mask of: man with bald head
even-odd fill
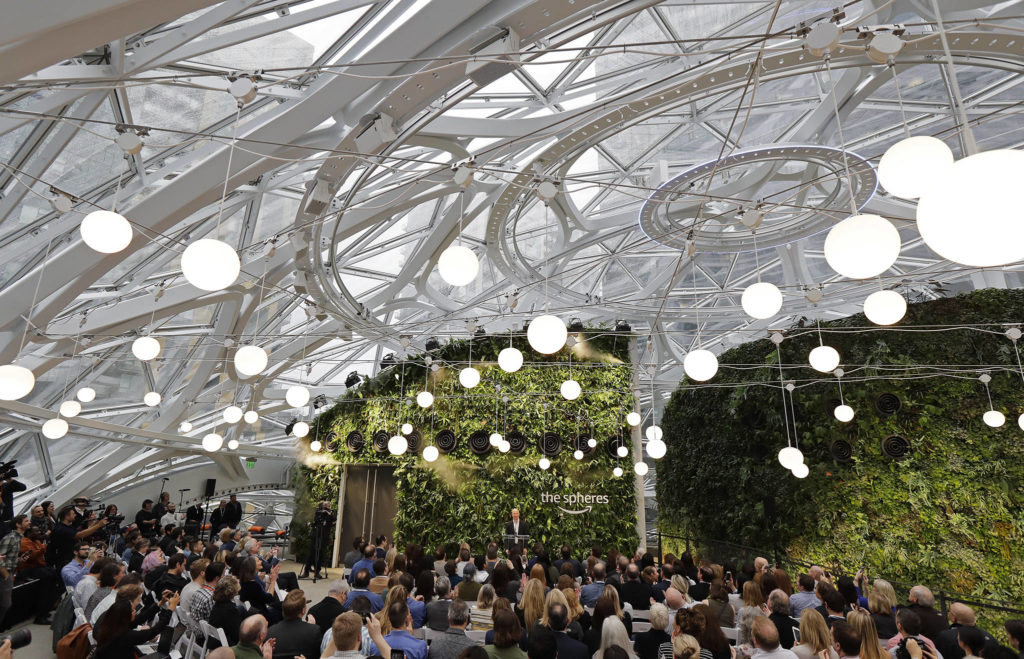
[[[752,643],[755,649],[751,659],[797,659],[797,655],[790,650],[781,647],[777,627],[767,616],[756,616],[752,622],[751,635]]]
[[[240,626],[238,644],[232,647],[235,659],[271,659],[275,643],[274,639],[266,640],[268,629],[268,623],[265,617],[257,614],[244,618]]]
[[[908,597],[910,604],[908,608],[916,613],[920,619],[921,625],[921,633],[930,639],[935,640],[948,627],[944,618],[934,607],[935,598],[930,589],[922,585],[915,585],[910,591]]]
[[[967,627],[974,627],[984,635],[986,647],[997,644],[994,638],[986,631],[976,626],[975,614],[971,608],[965,604],[957,602],[951,605],[948,613],[950,624],[950,628],[943,631],[934,638],[936,647],[945,659],[963,659],[965,653],[958,642],[960,630]]]

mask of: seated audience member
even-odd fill
[[[181,591],[180,605],[187,612],[191,610],[191,601],[196,592],[200,589],[205,581],[204,575],[206,569],[209,565],[210,561],[204,558],[199,558],[188,567],[191,580]]]
[[[516,615],[510,611],[502,609],[495,611],[493,618],[493,642],[485,647],[489,659],[528,659],[526,654],[519,645],[523,635],[522,628]]]
[[[167,570],[157,581],[154,590],[157,592],[163,592],[163,590],[169,590],[180,593],[188,583],[184,576],[186,559],[183,553],[176,553],[170,557],[167,563]]]
[[[368,571],[369,575],[367,579],[367,587],[369,583],[369,580],[377,575],[373,567],[376,557],[376,547],[372,544],[368,544],[363,547],[363,557],[354,564],[350,573],[350,581],[354,583],[354,576],[359,571],[364,569]]]
[[[838,590],[832,589],[825,592],[824,603],[827,612],[826,623],[830,628],[835,621],[845,620],[846,601]]]
[[[610,618],[605,620],[602,626],[600,647],[593,655],[593,659],[607,659],[614,656],[610,651],[614,648],[624,650],[628,659],[637,659],[637,656],[633,653],[631,644],[625,628],[620,620],[616,618]],[[579,654],[563,655],[560,645],[558,659],[566,659],[570,657],[574,659],[584,659],[586,654]]]
[[[444,573],[448,578],[453,590],[462,581],[462,577],[457,573],[456,568],[457,564],[454,559],[450,559],[445,564],[444,569]]]
[[[898,633],[887,642],[886,647],[893,659],[897,659],[896,651],[902,640],[908,637],[916,637],[921,639],[936,655],[935,659],[942,659],[942,655],[937,649],[932,639],[922,633],[920,617],[907,606],[898,610],[896,614],[896,621]]]
[[[306,614],[306,606],[305,593],[300,589],[294,589],[287,594],[281,605],[282,620],[269,628],[266,638],[275,640],[274,651],[274,657],[281,659],[289,659],[301,655],[305,657],[316,657],[319,653],[321,634],[318,626],[303,620]]]
[[[524,630],[532,630],[534,625],[540,620],[544,613],[544,582],[539,579],[529,579],[523,592],[523,597],[516,606],[515,612]]]
[[[102,616],[93,632],[93,637],[96,645],[91,656],[97,659],[136,659],[136,646],[146,643],[159,636],[168,623],[179,601],[179,595],[176,594],[166,601],[166,608],[161,608],[154,625],[140,629],[136,628],[136,611],[141,602],[142,594],[141,588],[134,586],[135,590],[126,592],[138,593],[133,600],[118,595],[111,606]]]
[[[93,562],[89,568],[88,573],[83,576],[74,587],[72,595],[72,600],[76,608],[84,608],[92,595],[98,587],[98,580],[101,569],[111,560],[105,557],[101,557]]]
[[[716,578],[711,581],[708,598],[706,603],[718,620],[721,627],[731,627],[735,626],[735,609],[729,601],[729,592],[721,579]]]
[[[671,642],[662,644],[659,654],[660,659],[696,659],[705,656],[695,638],[688,634],[678,634],[672,638]]]
[[[336,579],[330,583],[327,595],[318,603],[309,609],[309,613],[314,619],[322,635],[330,631],[334,621],[338,616],[345,612],[345,605],[349,591],[349,584],[343,579]]]
[[[794,643],[793,631],[793,621],[790,616],[789,601],[789,597],[780,589],[775,589],[769,594],[768,605],[770,611],[769,618],[775,624],[778,631],[780,644],[785,649],[791,649]]]
[[[363,556],[362,548],[365,542],[363,537],[360,536],[354,539],[351,551],[347,552],[343,558],[344,566],[350,569],[354,566],[356,562],[360,560]]]
[[[86,618],[90,617],[100,602],[115,590],[124,575],[124,569],[122,565],[113,561],[106,563],[101,571],[98,583],[98,587],[92,594],[83,609]]]
[[[496,564],[491,573],[491,578],[490,583],[494,589],[496,598],[503,597],[511,601],[515,601],[518,597],[520,583],[514,576],[512,569],[504,562]]]
[[[134,600],[138,593],[142,593],[141,581],[141,577],[134,573],[127,573],[121,580],[117,588],[109,594],[95,606],[88,620],[95,630],[99,620],[102,616],[110,607],[113,603],[118,595],[122,595],[127,598]]]
[[[234,599],[240,591],[240,585],[238,579],[232,575],[225,575],[218,582],[212,593],[212,605],[208,619],[208,623],[212,626],[223,630],[229,646],[237,645],[240,626],[247,613],[244,608],[234,603]],[[214,637],[208,640],[212,647],[216,647],[220,644]]]
[[[426,606],[426,615],[425,626],[435,631],[444,631],[448,626],[448,612],[452,600],[450,598],[450,584],[446,576],[438,576],[434,583],[436,598],[431,600]]]
[[[916,613],[920,620],[920,633],[933,641],[938,637],[939,633],[948,627],[942,614],[934,609],[935,598],[930,589],[924,586],[917,585],[910,589],[908,597],[910,604],[907,608]]]
[[[207,566],[204,576],[204,582],[200,589],[192,596],[189,612],[190,617],[194,623],[201,621],[208,621],[209,615],[213,605],[212,595],[217,583],[224,575],[226,567],[222,562],[213,562]],[[200,637],[204,636],[198,624],[194,624],[191,631]]]
[[[333,622],[331,627],[322,644],[322,657],[332,657],[336,659],[359,659],[369,655],[371,646],[383,656],[390,656],[391,649],[381,635],[379,622],[372,616],[367,615],[366,624],[358,613],[351,611],[339,615]],[[359,598],[364,602],[369,603],[363,598]]]
[[[369,601],[371,605],[371,612],[376,613],[383,609],[384,603],[381,596],[368,590],[368,586],[372,576],[370,571],[366,569],[361,569],[356,572],[351,580],[352,589],[349,594],[350,599],[360,596],[365,596]]]
[[[729,644],[716,618],[706,604],[697,604],[689,610],[689,616],[690,626],[684,631],[696,638],[701,648],[703,656],[710,652],[710,659],[730,659],[731,653]]]
[[[557,642],[555,632],[546,627],[539,627],[531,636],[527,653],[528,659],[557,659],[558,653]],[[484,655],[484,659],[487,657],[485,650]]]
[[[966,659],[974,659],[981,656],[987,644],[988,640],[982,630],[974,626],[962,626],[957,628],[959,649],[963,652]]]
[[[412,618],[404,596],[388,606],[386,613],[387,620],[390,631],[383,637],[392,650],[401,650],[404,654],[406,659],[427,659],[427,644],[422,640],[412,637]],[[374,644],[371,648],[371,654],[377,654],[377,649]]]
[[[265,585],[258,575],[258,564],[254,557],[243,559],[237,574],[241,589],[239,596],[242,602],[249,602],[251,608],[265,617],[270,624],[274,624],[281,619],[280,606],[280,601],[276,593],[276,582],[280,568],[279,564],[273,568],[267,578]]]
[[[590,575],[590,582],[581,588],[579,599],[581,604],[585,607],[590,608],[595,606],[604,589],[606,576],[604,563],[596,563],[591,570]]]
[[[834,649],[838,652],[840,659],[855,658],[860,656],[862,641],[860,633],[845,620],[838,620],[833,622],[830,631]]]
[[[645,632],[635,633],[634,638],[634,649],[639,659],[657,659],[660,646],[671,641],[671,636],[666,630],[670,623],[668,610],[664,604],[655,603],[651,605],[649,617],[650,629]]]
[[[72,557],[70,561],[61,568],[60,575],[65,586],[74,588],[88,573],[91,567],[93,562],[91,558],[93,554],[92,548],[88,542],[80,540],[74,542]]]
[[[996,640],[987,632],[977,627],[973,610],[965,604],[957,602],[950,606],[948,614],[950,622],[950,628],[939,633],[938,637],[933,639],[938,650],[946,659],[963,659],[964,651],[960,645],[959,631],[965,627],[972,627],[978,630],[986,640],[985,645],[997,644]]]
[[[1024,658],[1024,620],[1012,619],[1014,620],[1007,620],[1004,624],[1004,628],[1008,636],[1011,647]]]
[[[481,584],[475,579],[477,572],[476,566],[472,563],[468,563],[462,570],[462,574],[463,580],[456,586],[455,593],[455,597],[468,601],[475,601],[478,597]]]
[[[372,593],[380,594],[384,592],[388,586],[389,577],[392,571],[387,568],[386,559],[379,558],[374,560],[373,567],[374,573],[378,576],[374,576],[370,581],[368,588]]]
[[[272,654],[273,644],[265,642],[268,630],[268,623],[262,615],[256,614],[246,618],[240,627],[238,644],[232,647],[236,659],[264,659]]]
[[[847,622],[857,630],[861,637],[860,659],[888,659],[887,653],[883,650],[872,615],[861,609],[852,611],[847,616]]]
[[[544,599],[544,614],[540,620],[530,631],[528,638],[532,639],[535,631],[542,627],[553,629],[557,632],[564,632],[570,638],[578,642],[582,642],[583,636],[583,631],[579,623],[572,620],[567,600],[562,591],[553,588]],[[561,624],[561,620],[551,620],[550,615],[556,605],[560,608],[556,610],[565,613],[565,626],[560,629],[553,627],[554,623]]]
[[[789,599],[790,611],[791,616],[796,619],[800,618],[802,611],[806,608],[814,608],[818,606],[819,602],[815,593],[815,580],[809,575],[804,573],[799,575],[797,582],[797,586],[798,590],[791,595]]]
[[[632,618],[629,605],[623,606],[620,602],[617,589],[610,585],[606,585],[605,589],[601,597],[608,597],[612,601],[616,616],[623,624],[629,637],[632,638]]]
[[[605,620],[612,617],[616,617],[615,605],[610,598],[601,596],[596,603],[591,619],[591,627],[584,635],[584,641],[587,646],[592,655],[599,649],[601,641],[601,630]]]
[[[822,657],[823,652],[828,652],[828,659],[838,659],[838,653],[833,649],[829,630],[822,615],[812,607],[805,607],[801,613],[799,627],[800,639],[791,650],[800,659],[816,659]]]
[[[560,558],[554,561],[554,565],[560,572],[563,564],[569,564],[572,569],[571,576],[574,578],[583,576],[582,566],[579,561],[571,557],[571,549],[568,544],[563,544],[560,550]]]
[[[417,629],[422,627],[424,623],[426,615],[426,607],[424,602],[412,597],[414,586],[414,579],[411,573],[405,572],[399,575],[399,583],[406,592],[407,596],[406,600],[413,620],[413,628]]]
[[[778,632],[773,622],[765,616],[753,618],[751,630],[751,636],[752,644],[755,649],[751,659],[796,659],[796,655],[792,651],[782,648],[779,643]]]
[[[650,601],[653,595],[653,590],[650,585],[646,583],[642,580],[640,571],[636,564],[630,563],[627,568],[623,582],[619,590],[622,601],[631,605],[634,610],[648,610],[650,607]]]
[[[897,602],[894,590],[888,582],[880,579],[875,579],[868,595],[868,609],[875,624],[879,637],[883,640],[888,640],[898,633],[896,626],[894,611]]]
[[[701,566],[698,571],[698,582],[690,587],[688,595],[695,601],[704,601],[708,596],[710,589],[710,583],[714,577],[713,572],[709,566]]]
[[[471,617],[472,629],[475,631],[485,631],[491,629],[493,625],[492,620],[492,608],[496,598],[494,588],[489,584],[485,584],[480,588],[475,608],[471,610]]]
[[[150,545],[149,550],[142,562],[140,568],[144,578],[146,574],[166,564],[166,558],[162,550],[159,546]]]
[[[751,630],[755,618],[765,616],[762,607],[765,603],[762,589],[756,580],[751,579],[743,584],[743,605],[738,612],[737,646],[751,644]]]
[[[441,638],[436,638],[429,644],[428,659],[457,659],[467,647],[474,646],[475,642],[466,635],[466,627],[470,620],[470,609],[463,600],[455,599],[448,608],[448,626]]]

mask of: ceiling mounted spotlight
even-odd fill
[[[426,340],[425,344],[425,348],[428,352],[436,350],[441,347],[440,343],[437,338],[431,337]]]
[[[346,388],[350,389],[356,386],[360,383],[361,379],[361,375],[356,371],[352,371],[347,376],[344,383]]]
[[[584,325],[582,321],[578,317],[574,317],[570,319],[568,327],[569,331],[576,332],[582,332],[584,329]]]
[[[284,429],[284,434],[291,436],[295,425],[298,421],[297,419],[292,419],[289,423],[285,424]]]
[[[312,406],[314,410],[318,410],[326,407],[328,404],[327,398],[325,394],[320,394],[312,399]]]
[[[616,332],[627,333],[632,331],[630,324],[625,320],[616,320],[615,329]]]

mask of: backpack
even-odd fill
[[[58,659],[87,659],[90,655],[92,648],[89,635],[92,630],[90,623],[84,623],[67,634],[60,639],[57,644],[56,654]]]

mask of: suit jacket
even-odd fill
[[[320,642],[322,635],[318,626],[299,620],[283,620],[269,628],[267,638],[276,638],[274,653],[274,659],[292,659],[300,654],[306,657],[318,657],[320,653]]]
[[[945,617],[932,607],[926,607],[916,604],[912,604],[908,608],[916,613],[921,618],[921,634],[933,640],[937,638],[941,632],[948,628]]]
[[[519,530],[518,535],[530,535],[529,525],[520,517],[519,524]],[[505,524],[505,534],[511,534],[515,533],[512,520],[511,520]]]
[[[336,617],[345,611],[344,605],[335,598],[331,596],[326,596],[318,603],[309,609],[308,613],[314,617],[322,635],[331,629],[331,628]]]
[[[689,589],[689,596],[694,600],[698,602],[702,602],[708,598],[710,588],[710,584],[705,582],[699,582],[693,585]]]
[[[650,610],[650,600],[653,595],[651,586],[640,581],[628,581],[623,583],[620,589],[620,597],[622,602],[628,602],[636,610]]]
[[[558,659],[590,659],[591,654],[585,644],[571,638],[565,631],[561,632],[555,632]]]
[[[194,504],[186,510],[186,520],[191,521],[201,522],[204,515],[203,510],[198,504]]]
[[[426,604],[426,617],[424,626],[436,631],[444,631],[449,628],[448,613],[450,607],[451,601],[447,599],[439,600],[435,599]]]
[[[943,659],[962,659],[966,655],[959,646],[958,639],[958,630],[961,625],[955,623],[947,629],[939,633],[937,637],[933,639],[937,650],[941,653]],[[999,644],[987,631],[977,628],[984,634],[986,641],[986,647]]]
[[[793,631],[794,626],[799,627],[799,623],[794,624],[794,620],[788,616],[783,614],[773,612],[768,618],[775,624],[778,631],[780,646],[785,649],[791,649],[795,642]]]
[[[665,630],[653,628],[646,632],[636,634],[634,641],[634,649],[639,659],[658,659],[659,648],[662,643],[671,642],[671,636]]]
[[[232,503],[229,501],[226,505],[224,517],[224,520],[230,528],[237,528],[242,518],[242,508],[239,502]]]
[[[475,642],[467,636],[464,630],[453,628],[448,628],[442,637],[434,639],[430,644],[428,650],[428,659],[457,659],[466,648],[475,645]]]

